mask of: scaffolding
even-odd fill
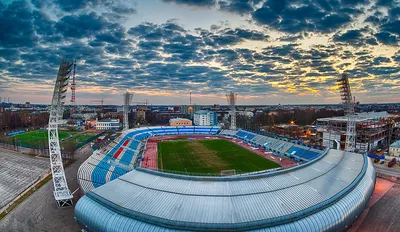
[[[48,135],[49,150],[54,189],[53,193],[58,206],[59,207],[68,207],[73,205],[73,196],[69,190],[63,166],[61,151],[59,142],[58,129],[58,122],[62,119],[67,89],[71,71],[73,63],[67,60],[63,59],[60,65],[52,99],[52,101],[49,118]]]
[[[236,111],[235,107],[236,107],[237,94],[236,94],[232,92],[228,94],[226,94],[228,104],[230,105],[231,109],[231,122],[230,129],[232,130],[236,130]]]

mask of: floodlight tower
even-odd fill
[[[236,114],[235,109],[237,97],[237,94],[236,94],[232,92],[228,94],[226,94],[228,104],[231,106],[231,122],[230,129],[232,130],[236,130]]]
[[[57,203],[58,207],[68,207],[73,205],[73,196],[69,190],[67,182],[64,171],[59,141],[58,132],[58,124],[63,115],[64,103],[65,105],[66,92],[68,88],[68,84],[73,63],[65,59],[62,59],[60,65],[55,85],[49,117],[48,136],[49,152],[50,156],[51,168],[53,180],[54,190],[53,194]]]
[[[341,78],[337,80],[340,90],[341,94],[341,98],[343,102],[345,115],[347,118],[346,140],[345,147],[345,151],[352,152],[354,152],[355,148],[356,136],[356,126],[355,115],[353,98],[351,92],[348,76],[344,73]]]
[[[124,96],[124,109],[123,107],[124,113],[124,130],[128,130],[129,128],[129,118],[128,120],[129,107],[133,97],[133,94],[132,94],[127,91],[123,96]]]
[[[73,76],[71,86],[71,92],[72,90],[71,99],[71,104],[72,102],[73,106],[75,106],[76,100],[75,91],[76,93],[76,84],[75,80],[76,68],[76,60],[74,60],[73,67]]]

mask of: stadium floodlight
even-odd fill
[[[354,152],[355,148],[356,136],[356,123],[355,118],[354,103],[351,92],[348,76],[344,73],[341,78],[337,80],[339,87],[341,95],[341,98],[343,102],[345,115],[347,118],[346,140],[345,147],[345,151],[352,152]]]
[[[73,63],[65,59],[62,59],[60,65],[57,77],[53,94],[49,120],[48,133],[49,152],[50,156],[51,168],[53,180],[54,190],[53,194],[57,203],[58,207],[68,207],[73,205],[73,196],[70,191],[68,187],[63,165],[60,146],[59,142],[58,129],[58,124],[62,118],[66,95],[71,69]]]
[[[129,129],[129,118],[128,116],[130,103],[132,102],[133,94],[132,94],[127,91],[123,96],[124,96],[124,106],[123,110],[124,112],[123,118],[124,116],[124,127],[123,129],[124,131]]]
[[[236,94],[232,92],[228,94],[226,94],[226,95],[228,103],[231,107],[231,122],[230,129],[232,130],[236,130],[236,114],[235,109],[237,97],[237,94]]]

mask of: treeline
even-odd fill
[[[14,112],[6,111],[0,114],[0,132],[6,132],[21,129],[32,128],[45,127],[48,123],[49,117],[49,113],[47,112],[38,112],[22,111]]]
[[[288,124],[292,121],[298,125],[311,125],[316,119],[321,118],[339,116],[343,116],[344,114],[343,110],[319,109],[321,110],[316,111],[312,109],[296,109],[292,110],[283,110],[273,111],[273,116],[271,116],[270,111],[255,114],[254,118],[245,117],[247,116],[237,115],[237,126],[241,128],[245,128],[255,130],[262,126],[276,125],[281,124]]]

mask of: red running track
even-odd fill
[[[158,170],[158,163],[157,144],[158,142],[168,140],[172,140],[180,138],[188,138],[205,139],[211,137],[216,137],[214,136],[187,136],[181,135],[183,136],[169,136],[155,137],[148,139],[147,148],[143,155],[144,155],[144,159],[141,163],[141,167],[150,169],[154,170]],[[232,142],[254,153],[259,155],[280,165],[285,169],[298,165],[298,163],[288,158],[283,157],[275,156],[271,153],[261,148],[258,150],[253,150],[251,145],[248,145],[244,142],[239,144],[242,140],[237,139],[236,141],[223,137],[218,137],[218,138],[227,140]],[[264,152],[268,152],[267,154]]]

